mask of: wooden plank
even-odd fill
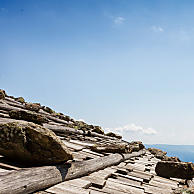
[[[44,189],[59,183],[66,180],[66,181],[84,176],[101,169],[114,165],[116,165],[125,160],[134,157],[144,154],[146,152],[143,150],[129,154],[111,154],[107,156],[102,157],[81,162],[54,166],[49,166],[37,167],[19,170],[0,177],[0,194],[6,194],[11,192],[16,194],[19,193],[31,193],[35,191]]]
[[[173,191],[171,189],[165,188],[161,188],[146,184],[141,185],[144,187],[145,193],[154,194],[169,194]]]
[[[65,140],[62,140],[62,141],[67,147],[75,150],[76,151],[80,151],[85,147],[72,143]]]
[[[134,187],[143,189],[142,185],[141,187],[141,182],[132,180],[126,178],[120,177],[119,176],[115,179],[111,178],[108,178],[108,181],[110,181],[122,184],[127,185]]]
[[[73,186],[81,188],[88,189],[91,185],[91,181],[83,179],[84,178],[79,178],[75,179],[67,181],[57,184],[54,186],[52,187],[64,188],[62,187],[66,188],[70,186],[70,185]]]
[[[92,186],[99,188],[103,188],[106,182],[106,180],[101,177],[97,176],[95,176],[91,174],[92,175],[88,176],[82,177],[82,179],[87,180],[91,182]]]
[[[138,177],[127,175],[123,175],[115,173],[112,175],[116,175],[117,178],[117,176],[120,177],[127,178],[128,179],[136,181],[143,183],[143,179]]]
[[[94,143],[90,143],[76,140],[72,140],[71,138],[70,142],[76,144],[80,145],[84,147],[89,147],[94,146]]]
[[[108,194],[106,193],[111,194],[123,194],[123,192],[121,192],[112,188],[112,189],[105,187],[102,188],[104,189],[99,189],[94,187],[90,187],[91,191],[96,191],[100,192],[100,194],[104,193]],[[92,192],[90,193],[92,194]]]
[[[57,185],[55,186],[50,188],[45,191],[47,192],[57,194],[89,194],[90,192],[90,190],[76,187],[71,185],[68,185],[68,187],[65,187]]]
[[[168,188],[169,190],[173,188],[174,189],[178,187],[171,184],[163,183],[158,181],[152,180],[149,182],[149,185],[155,186],[161,188],[165,188],[163,189]]]
[[[108,188],[117,190],[121,192],[128,193],[143,194],[144,192],[144,190],[143,189],[139,189],[131,186],[122,184],[107,180],[106,183],[105,188]]]

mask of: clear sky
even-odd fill
[[[0,0],[0,88],[5,89],[9,95],[22,96],[28,101],[37,102],[49,106],[57,111],[62,112],[77,119],[82,119],[89,123],[101,125],[101,126],[123,134],[124,138],[128,140],[140,140],[147,143],[194,144],[194,7],[194,0],[188,0],[136,0],[25,0]]]

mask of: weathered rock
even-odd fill
[[[172,177],[175,178],[188,179],[192,179],[194,176],[194,165],[193,163],[185,162],[179,162],[163,161],[159,161],[156,166],[155,170],[158,176],[160,176],[168,178]]]
[[[26,103],[25,106],[27,110],[34,111],[38,112],[41,108],[41,105],[38,103]]]
[[[25,101],[23,97],[17,97],[19,98],[15,98],[15,100],[23,104],[24,102],[25,104]]]
[[[5,91],[1,89],[0,90],[0,99],[5,99]]]
[[[122,139],[122,136],[118,134],[116,134],[112,132],[108,132],[106,135],[106,136],[115,137],[119,139]]]
[[[177,188],[179,189],[175,189],[175,190],[170,193],[172,194],[194,194],[194,188]]]
[[[141,141],[134,141],[129,144],[130,146],[129,150],[130,148],[130,152],[137,151],[144,149],[145,147]]]
[[[55,113],[56,112],[49,107],[47,107],[43,106],[42,109],[48,113],[53,114],[51,113]]]
[[[165,161],[179,162],[181,162],[181,160],[177,157],[172,157],[164,156],[162,160]]]
[[[68,160],[72,159],[72,155],[60,139],[53,132],[48,129],[42,127],[42,126],[31,123],[25,123],[11,122],[13,123],[0,124],[0,154],[14,160],[28,164],[39,164],[37,165],[46,164],[53,164],[62,162]]]
[[[92,132],[95,132],[100,134],[104,134],[104,130],[99,126],[94,126],[94,129],[93,127]]]
[[[9,112],[9,116],[14,119],[23,120],[33,122],[37,124],[47,123],[48,121],[48,120],[45,116],[35,113],[29,111],[17,110],[13,110]]]
[[[168,153],[161,150],[162,149],[152,148],[148,148],[148,149],[155,157],[159,159],[163,159],[164,157],[164,156]]]

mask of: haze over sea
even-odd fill
[[[186,162],[194,162],[194,145],[176,145],[160,144],[145,144],[146,148],[152,147],[160,149],[167,152],[167,156],[174,156],[179,157],[180,160]]]

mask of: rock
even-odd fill
[[[138,151],[145,148],[145,147],[141,141],[134,141],[129,144],[130,146],[129,150],[130,148],[130,152],[137,151]]]
[[[90,131],[95,132],[100,134],[104,134],[104,130],[99,126],[94,126],[94,128]]]
[[[5,99],[5,91],[1,89],[0,90],[0,99],[4,99],[3,100]]]
[[[153,154],[156,158],[161,159],[165,158],[163,157],[168,153],[161,150],[162,149],[152,148],[148,148],[148,149],[152,155]]]
[[[41,105],[38,103],[26,103],[25,106],[27,110],[34,111],[38,112],[41,108]]]
[[[175,189],[171,194],[194,194],[194,188],[177,188],[179,189]]]
[[[181,162],[181,160],[177,157],[172,157],[164,156],[162,160],[165,161],[170,161],[177,162]]]
[[[73,159],[72,158],[72,155],[67,148],[59,138],[53,132],[48,129],[42,127],[42,126],[31,123],[19,122],[10,122],[12,123],[0,124],[0,154],[9,158],[13,159],[13,161],[17,160],[17,161],[28,164],[46,165],[50,164],[54,164]]]
[[[122,136],[119,135],[112,132],[109,132],[105,135],[108,136],[118,138],[118,139],[122,139]]]
[[[55,113],[56,112],[51,109],[51,108],[43,106],[43,110],[47,112],[48,113],[53,114],[51,113]]]
[[[14,99],[17,100],[15,101],[22,103],[22,104],[26,102],[25,101],[23,97],[19,97]]]
[[[194,165],[193,163],[185,162],[181,162],[163,161],[159,161],[156,166],[155,170],[158,176],[160,176],[168,178],[172,177],[175,178],[188,179],[192,179],[194,176]]]
[[[37,124],[47,123],[48,121],[48,120],[45,116],[35,113],[29,111],[19,110],[13,110],[9,112],[9,116],[14,119],[23,120],[36,123]]]

